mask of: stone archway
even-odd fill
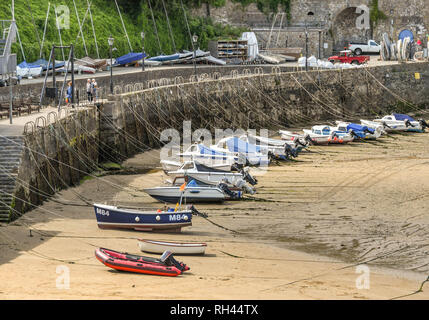
[[[367,42],[370,38],[371,34],[371,30],[359,29],[356,26],[356,22],[361,15],[361,13],[356,13],[357,7],[348,7],[340,12],[336,17],[333,23],[332,28],[332,34],[334,45],[334,50],[337,51],[343,50],[351,42]]]

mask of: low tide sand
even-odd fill
[[[51,200],[9,225],[0,225],[0,299],[361,299],[429,299],[429,282],[423,286],[423,291],[415,294],[429,273],[429,220],[427,203],[429,199],[429,134],[398,134],[385,137],[379,141],[356,143],[347,146],[311,147],[311,152],[304,152],[295,162],[272,165],[267,172],[253,171],[259,178],[257,201],[228,202],[223,205],[199,205],[198,209],[208,214],[211,221],[226,228],[222,229],[201,217],[194,217],[192,227],[184,228],[181,234],[147,233],[98,229],[92,208],[79,201],[78,193],[95,202],[107,202],[142,207],[160,207],[154,200],[137,190],[162,183],[166,176],[158,169],[144,174],[107,176],[101,180],[89,180],[78,187],[61,192],[54,200],[61,202],[71,202],[82,206],[63,205]],[[138,254],[137,238],[184,241],[205,241],[208,245],[205,257],[177,257],[191,267],[191,271],[176,278],[168,278],[119,272],[108,269],[94,258],[95,247],[103,247]],[[141,168],[145,166],[151,167],[159,161],[159,152],[153,151],[129,160],[124,165]],[[61,288],[63,272],[62,265],[70,270],[70,288]],[[359,265],[366,265],[369,269],[368,288],[362,288],[362,274]],[[114,187],[107,181],[133,189],[126,191]]]

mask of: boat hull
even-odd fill
[[[124,253],[114,252],[116,251],[101,248],[97,248],[95,252],[96,258],[107,267],[120,271],[153,275],[168,276],[178,276],[183,272],[174,266],[167,266],[162,264],[161,262],[154,259],[136,256],[132,256]],[[126,258],[128,255],[130,258]]]
[[[163,254],[165,251],[169,251],[174,254],[185,255],[204,255],[207,245],[208,244],[202,243],[178,243],[162,241],[145,240],[139,239],[138,242],[139,247],[142,252]]]
[[[166,203],[178,203],[182,199],[182,203],[205,203],[222,202],[226,200],[226,196],[219,188],[205,187],[188,187],[182,192],[179,187],[157,187],[159,188],[144,189],[145,192],[155,199],[161,202]]]
[[[94,209],[99,229],[130,229],[138,231],[174,231],[179,232],[184,227],[192,225],[192,212],[187,210],[186,211],[168,212],[143,212],[131,210],[119,209],[117,207],[94,204]]]

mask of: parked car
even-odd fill
[[[344,50],[343,52],[342,50],[338,56],[332,56],[328,58],[328,62],[329,61],[334,64],[337,63],[346,63],[358,65],[363,64],[369,61],[371,57],[367,56],[356,56],[349,50]]]
[[[381,47],[378,43],[373,40],[370,40],[366,43],[361,43],[351,42],[349,45],[349,50],[351,50],[354,54],[358,56],[362,54],[363,53],[380,53]]]

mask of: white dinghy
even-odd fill
[[[169,251],[177,255],[183,254],[184,255],[203,255],[207,247],[207,243],[186,243],[178,242],[156,241],[152,240],[138,239],[138,246],[142,252],[151,253],[161,254],[165,252],[165,251]]]

